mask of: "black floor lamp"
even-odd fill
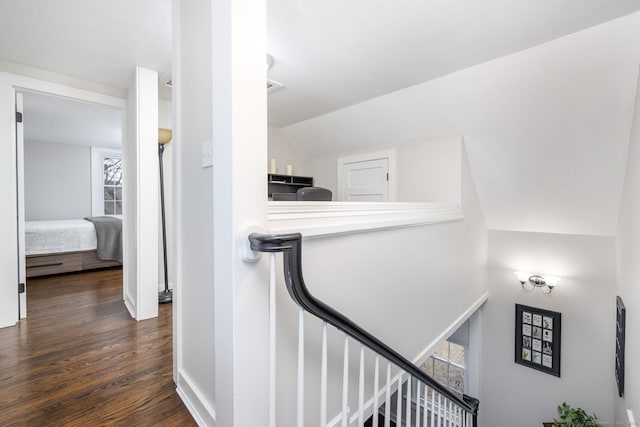
[[[172,303],[172,290],[169,289],[167,258],[166,230],[165,213],[164,190],[163,165],[163,157],[165,145],[171,141],[172,137],[172,130],[160,128],[158,130],[159,156],[160,186],[161,206],[162,235],[163,245],[164,277],[164,281],[165,287],[163,291],[160,291],[158,297],[159,303]]]

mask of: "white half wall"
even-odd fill
[[[512,427],[516,419],[521,426],[539,426],[558,417],[556,407],[564,402],[584,409],[589,413],[596,413],[600,422],[608,426],[613,422],[615,317],[615,237],[606,237],[499,231],[489,231],[489,286],[490,298],[481,310],[482,336],[480,411],[479,425],[497,427]],[[515,307],[517,303],[562,313],[561,362],[561,378],[514,363]],[[561,277],[561,281],[549,296],[537,290],[528,293],[523,291],[513,271],[523,271]]]
[[[25,217],[26,221],[41,220],[80,219],[91,215],[91,148],[87,146],[31,141],[24,141],[24,151]]]
[[[640,78],[636,94],[634,115],[628,154],[625,181],[621,204],[617,238],[618,269],[617,294],[621,296],[626,307],[626,323],[627,327],[626,340],[625,393],[623,398],[616,397],[616,426],[628,426],[626,409],[632,410],[635,416],[636,422],[640,422],[640,364],[637,356],[640,352],[640,335],[637,328],[640,323],[640,283],[638,279],[640,273],[640,214]]]

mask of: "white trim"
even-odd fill
[[[106,156],[123,158],[123,154],[122,150],[113,149],[91,146],[91,186],[92,216],[100,216],[104,215],[104,200],[103,167],[103,158]]]
[[[345,200],[346,194],[345,196],[342,184],[345,179],[343,170],[343,166],[347,163],[351,163],[369,161],[373,160],[388,159],[388,172],[389,176],[388,185],[388,202],[396,202],[397,192],[396,153],[395,149],[391,149],[389,150],[379,151],[370,153],[360,154],[341,157],[337,158],[338,182],[337,180],[338,194],[338,200],[341,201]]]
[[[488,297],[488,292],[486,292],[478,299],[463,313],[447,328],[435,339],[426,347],[425,347],[413,361],[415,364],[420,365],[430,356],[441,343],[445,341],[487,301]]]
[[[363,202],[268,202],[268,230],[272,233],[281,233],[300,232],[305,238],[309,238],[395,228],[461,220],[464,218],[460,205],[447,203],[399,203]]]
[[[123,301],[125,306],[129,312],[131,316],[131,317],[135,319],[136,315],[136,307],[135,302],[130,296],[127,292],[124,296],[124,301]]]
[[[181,371],[177,373],[177,382],[176,391],[179,396],[194,419],[199,426],[213,426],[216,419],[215,409],[207,404],[207,400],[199,389],[185,372]]]
[[[488,298],[488,292],[486,292],[477,300],[461,315],[416,357],[411,361],[416,365],[420,366],[435,349],[437,345],[444,341],[466,321],[485,303]],[[372,396],[365,404],[365,417],[368,418],[373,414],[373,403],[374,399]],[[329,427],[336,427],[341,421],[343,415],[339,414],[326,425]],[[390,385],[391,393],[396,392],[399,373],[391,379]],[[380,399],[386,392],[386,384],[377,392]],[[357,419],[357,413],[350,417],[349,424],[354,423]]]
[[[27,296],[26,267],[25,230],[25,208],[24,167],[24,122],[18,123],[15,115],[14,117],[15,129],[14,131],[16,136],[13,140],[16,147],[17,164],[16,162],[17,182],[18,230],[18,283],[24,284],[24,292],[19,295],[19,319],[23,319],[27,317]],[[23,93],[18,91],[14,90],[15,106],[16,113],[24,113]]]
[[[172,46],[173,51],[172,82],[172,100],[173,150],[171,158],[172,162],[172,173],[173,217],[172,225],[173,231],[173,256],[169,263],[173,262],[173,277],[175,283],[173,287],[172,317],[173,347],[173,380],[178,385],[178,373],[183,361],[182,353],[183,345],[182,322],[183,313],[182,298],[182,228],[182,173],[181,162],[182,154],[181,131],[182,126],[181,91],[180,83],[182,74],[180,45],[181,41],[180,23],[181,19],[181,5],[180,0],[172,0],[172,25],[173,29]]]

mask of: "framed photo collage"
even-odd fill
[[[561,327],[561,313],[522,305],[516,303],[515,357],[515,362],[555,376],[560,377]]]

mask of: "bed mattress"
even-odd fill
[[[98,247],[94,225],[90,222],[83,219],[76,220],[27,221],[25,221],[25,255],[31,255],[94,250]]]

